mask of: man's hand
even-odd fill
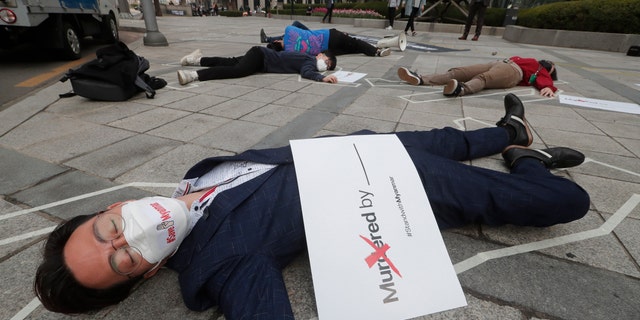
[[[338,81],[337,77],[334,75],[327,75],[329,76],[325,76],[322,80],[323,82],[332,83],[337,83]]]
[[[546,87],[541,90],[540,89],[540,94],[546,97],[554,97],[554,93],[552,89],[548,87]]]

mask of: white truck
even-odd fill
[[[99,38],[107,42],[113,42],[118,40],[119,11],[117,5],[117,0],[0,0],[0,47],[10,48],[21,42],[30,41],[35,41],[40,47],[56,49],[63,58],[73,60],[81,57],[81,44],[80,40],[86,36],[91,36]]]

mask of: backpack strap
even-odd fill
[[[137,55],[138,61],[138,72],[134,83],[137,87],[145,92],[145,94],[148,99],[153,99],[155,95],[155,90],[148,84],[144,80],[141,76],[145,71],[149,69],[149,61],[143,57]]]

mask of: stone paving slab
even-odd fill
[[[249,148],[285,145],[289,140],[331,134],[344,134],[363,129],[381,131],[424,130],[449,126],[469,130],[493,125],[504,113],[502,98],[508,91],[518,94],[524,102],[534,133],[534,147],[568,146],[580,149],[587,157],[586,164],[554,173],[576,181],[591,194],[591,210],[583,220],[548,228],[471,226],[442,232],[454,265],[482,252],[516,245],[523,253],[490,260],[458,274],[469,306],[419,318],[424,319],[637,319],[640,290],[640,239],[637,231],[640,226],[640,115],[577,107],[539,96],[534,89],[521,87],[508,90],[491,90],[461,98],[444,98],[438,87],[415,87],[402,83],[396,76],[397,67],[405,66],[422,73],[443,72],[454,66],[499,60],[516,54],[557,61],[560,79],[556,84],[564,94],[619,102],[640,103],[640,61],[624,54],[507,42],[499,36],[485,35],[477,42],[457,40],[458,34],[421,31],[411,42],[453,49],[447,52],[393,51],[392,56],[381,58],[352,55],[338,57],[338,67],[368,75],[354,84],[328,84],[311,82],[294,75],[254,75],[247,78],[202,82],[179,86],[176,76],[180,58],[198,48],[210,56],[238,56],[258,43],[260,27],[270,35],[278,34],[292,21],[286,19],[205,17],[158,17],[159,28],[171,44],[167,47],[145,47],[140,39],[127,45],[152,63],[149,74],[166,79],[169,84],[149,100],[141,94],[125,102],[97,102],[78,97],[59,99],[57,94],[69,91],[69,84],[56,83],[0,112],[0,189],[0,218],[4,222],[0,261],[4,290],[0,295],[0,317],[20,319],[67,319],[71,317],[51,313],[34,304],[31,283],[44,235],[15,240],[15,236],[52,227],[59,221],[76,215],[101,210],[113,202],[155,194],[168,195],[189,166],[206,156],[229,155]],[[130,298],[116,306],[80,319],[219,319],[220,313],[213,309],[200,313],[188,311],[181,300],[175,272],[161,269],[160,274],[138,287]],[[283,271],[296,319],[317,318],[308,256],[302,255]],[[367,37],[381,37],[398,32],[358,23],[359,27],[349,24],[331,24],[340,30]],[[112,192],[14,217],[6,215],[88,193],[123,187]],[[500,155],[467,162],[471,165],[506,171]],[[600,226],[613,217],[622,221],[600,235]],[[128,29],[144,28],[143,20],[123,20]],[[555,244],[539,250],[531,249],[531,243],[550,241]],[[304,21],[311,28],[328,27],[316,21]]]

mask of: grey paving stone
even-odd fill
[[[43,181],[68,170],[67,168],[30,157],[21,154],[12,150],[0,148],[0,166],[2,174],[0,176],[0,193],[4,195],[8,195],[35,184],[40,181]]]
[[[630,183],[622,181],[609,180],[605,182],[605,178],[588,175],[574,174],[575,181],[589,193],[593,205],[599,212],[612,214],[619,210],[621,206],[625,203],[635,194],[640,194],[640,184]],[[629,216],[639,218],[640,216],[640,208],[635,208]]]
[[[258,89],[242,96],[243,99],[265,103],[270,103],[283,97],[289,94],[289,91],[280,90],[266,89]]]
[[[148,134],[165,138],[187,142],[192,140],[204,134],[209,131],[214,129],[229,122],[230,119],[195,113],[180,119],[169,122],[159,127],[148,132]]]
[[[96,151],[71,160],[65,163],[67,165],[83,171],[89,172],[103,178],[114,178],[144,163],[173,149],[180,144],[176,141],[145,135],[138,135],[116,143]]]
[[[486,297],[492,297],[496,300],[523,308],[536,310],[545,314],[563,319],[601,319],[605,318],[626,319],[634,319],[637,315],[637,309],[634,302],[640,291],[640,281],[613,272],[555,259],[551,259],[538,254],[521,254],[507,258],[491,260],[458,275],[463,288],[477,292]],[[444,237],[446,245],[454,263],[479,252],[495,249],[496,246],[479,242],[466,237],[447,233]]]
[[[78,118],[88,121],[100,124],[105,124],[132,116],[152,109],[154,106],[139,103],[132,101],[121,102],[108,104],[104,104],[102,107],[86,111],[78,115]]]
[[[396,123],[392,121],[385,121],[352,116],[348,115],[339,115],[326,125],[325,128],[327,130],[340,132],[346,134],[362,130],[372,130],[376,132],[391,132],[395,130]]]
[[[193,112],[197,112],[228,100],[228,98],[216,96],[214,95],[204,94],[190,97],[165,105],[165,107],[180,110]]]
[[[283,126],[291,121],[304,112],[304,110],[297,108],[282,106],[275,105],[271,104],[263,107],[241,118],[242,120],[270,125],[279,126]]]
[[[160,107],[156,107],[147,111],[119,120],[109,123],[109,125],[120,128],[141,133],[154,129],[166,124],[183,118],[191,114],[184,111]]]
[[[628,254],[627,249],[619,240],[615,233],[602,236],[577,240],[569,243],[555,246],[539,251],[542,253],[554,256],[558,258],[612,271],[635,277],[640,277],[640,272],[635,261]],[[483,226],[483,235],[492,241],[509,245],[524,245],[538,241],[560,238],[566,236],[574,236],[582,232],[597,229],[603,225],[605,221],[602,216],[591,210],[585,217],[574,222],[543,228],[506,226],[500,227],[489,227]]]
[[[193,96],[195,94],[184,91],[172,91],[164,90],[157,93],[153,99],[147,99],[146,97],[142,97],[134,101],[139,103],[146,104],[154,106],[163,106],[167,104]]]
[[[25,154],[32,156],[54,163],[61,163],[77,156],[79,156],[133,136],[135,134],[125,130],[104,126],[93,126],[90,128],[74,134],[57,137],[30,145],[22,150]]]
[[[111,188],[117,185],[103,179],[77,171],[72,171],[56,177],[31,188],[17,193],[13,196],[16,200],[32,207],[47,205],[74,197]],[[109,205],[121,201],[149,196],[150,194],[135,188],[125,188],[103,194],[41,210],[61,219],[67,220],[72,217],[83,214],[90,214],[101,210],[105,210]]]
[[[31,237],[21,238],[22,235],[33,232],[37,232],[43,229],[49,228],[57,225],[59,221],[53,221],[39,215],[38,212],[28,213],[14,216],[13,214],[24,212],[23,208],[12,204],[4,200],[0,200],[0,222],[0,234],[2,234],[2,238],[0,238],[4,245],[0,246],[0,261],[4,260],[18,253],[33,242],[40,238],[44,237],[44,235],[35,235]]]
[[[0,266],[3,272],[3,289],[0,294],[0,317],[4,319],[10,319],[32,300],[35,296],[32,290],[33,280],[33,276],[41,257],[40,248],[42,244],[38,243],[30,246],[24,250],[0,262]]]
[[[17,149],[21,149],[29,146],[33,144],[53,139],[62,137],[83,131],[94,127],[93,124],[71,118],[63,117],[51,113],[43,112],[34,116],[20,125],[20,127],[14,129],[0,138],[0,145]]]
[[[277,129],[278,127],[243,121],[234,121],[221,126],[195,139],[193,142],[205,146],[238,153],[248,149],[270,133]],[[244,134],[251,131],[251,135]]]
[[[292,107],[305,109],[309,109],[322,101],[323,97],[317,95],[306,93],[297,92],[293,92],[279,99],[274,101],[273,104],[288,106]]]
[[[232,119],[238,119],[245,115],[250,113],[264,106],[266,104],[262,102],[251,101],[238,99],[233,99],[218,104],[209,108],[205,109],[201,111],[203,113],[227,118]]]
[[[178,147],[134,169],[127,172],[116,179],[116,182],[122,184],[137,182],[164,183],[177,184],[181,181],[188,169],[201,160],[210,157],[216,156],[231,155],[233,153],[191,144],[186,144]],[[175,188],[140,187],[140,189],[164,196],[171,196]]]

